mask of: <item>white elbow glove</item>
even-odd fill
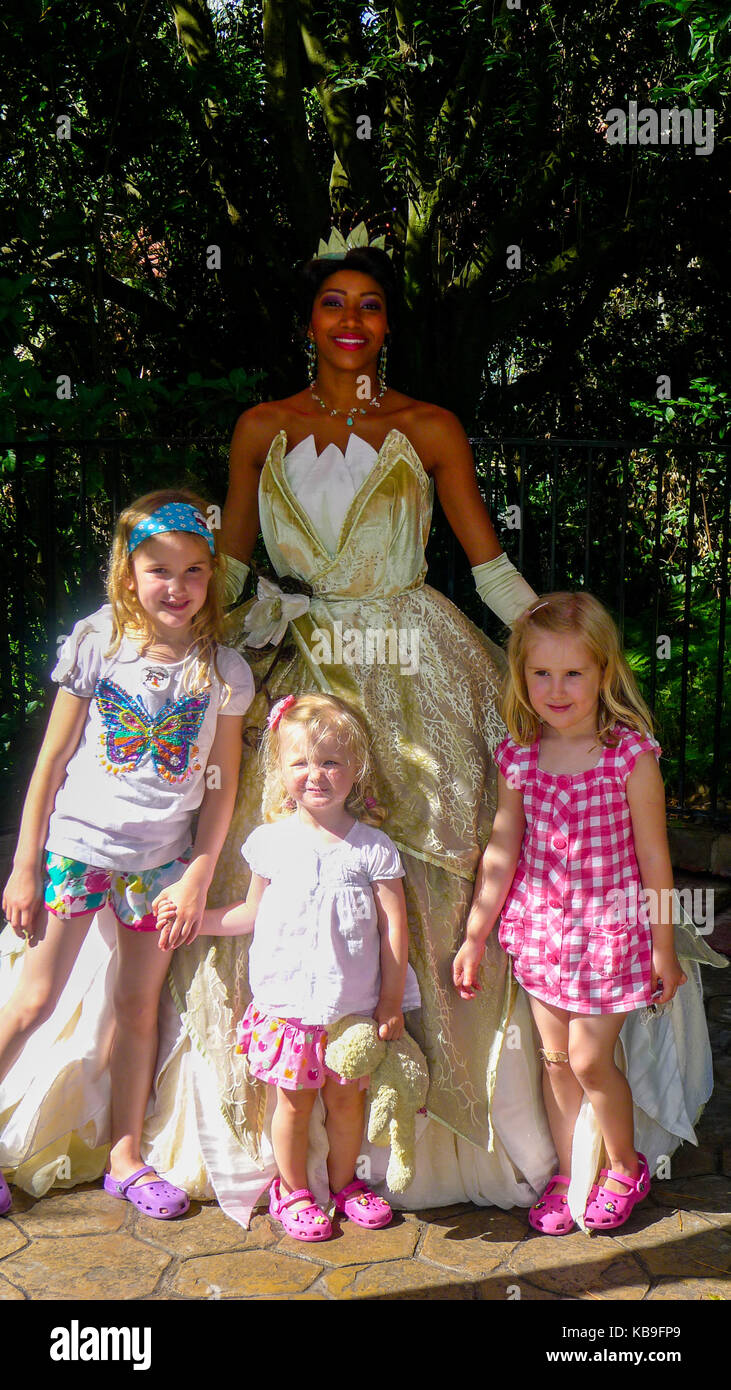
[[[224,606],[228,606],[234,603],[240,595],[250,571],[249,566],[236,558],[221,553],[222,564],[219,580],[219,592]]]
[[[503,552],[495,558],[472,568],[472,573],[478,594],[486,605],[507,625],[511,626],[524,610],[538,597]]]

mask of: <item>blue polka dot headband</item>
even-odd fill
[[[215,554],[215,545],[213,536],[202,513],[188,503],[167,503],[134,526],[128,538],[128,549],[129,555],[144,541],[156,534],[177,531],[192,533],[206,540],[212,554]]]

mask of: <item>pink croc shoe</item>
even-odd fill
[[[325,1241],[333,1234],[330,1220],[315,1202],[313,1194],[309,1189],[299,1189],[292,1192],[284,1199],[281,1195],[280,1180],[277,1176],[273,1181],[270,1188],[269,1214],[281,1223],[286,1233],[296,1240],[307,1242]],[[311,1204],[294,1212],[287,1210],[293,1203],[309,1198]]]
[[[12,1203],[12,1199],[9,1187],[2,1173],[0,1171],[0,1215],[4,1215],[10,1210]]]
[[[542,1196],[529,1210],[529,1221],[532,1227],[540,1233],[552,1235],[566,1235],[574,1229],[575,1224],[569,1212],[566,1194],[557,1194],[554,1189],[560,1182],[568,1187],[570,1179],[562,1174],[556,1174],[549,1182]]]
[[[367,1228],[382,1228],[389,1224],[392,1219],[392,1211],[388,1202],[374,1194],[362,1180],[355,1179],[339,1192],[331,1194],[337,1210],[343,1212],[346,1217],[357,1224]]]
[[[601,1170],[599,1183],[594,1185],[590,1192],[585,1213],[585,1223],[588,1228],[606,1230],[617,1228],[627,1221],[635,1205],[646,1197],[650,1189],[650,1174],[646,1158],[638,1152],[639,1166],[639,1173],[634,1179],[610,1170]],[[627,1192],[617,1193],[603,1186],[603,1181],[610,1177],[626,1186]]]

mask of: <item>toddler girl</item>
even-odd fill
[[[214,577],[220,562],[199,500],[187,491],[155,491],[132,504],[119,517],[112,546],[107,605],[78,624],[62,647],[52,677],[60,685],[26,799],[12,872],[3,895],[3,908],[16,934],[28,940],[21,981],[0,1014],[0,1077],[4,1076],[35,1028],[52,1014],[95,913],[108,902],[117,918],[118,960],[115,991],[115,1036],[111,1056],[111,1150],[105,1190],[130,1201],[149,1216],[171,1219],[188,1209],[186,1192],[158,1179],[140,1156],[141,1131],[156,1058],[159,996],[169,959],[164,950],[192,940],[199,928],[209,884],[232,812],[240,757],[242,717],[255,693],[250,670],[240,654],[219,645],[221,610]],[[164,888],[171,908],[162,937],[157,936],[154,904]],[[0,1211],[10,1207],[8,1185],[0,1178]],[[200,811],[192,847],[193,817]],[[217,775],[205,778],[209,761]]]
[[[407,961],[407,929],[402,866],[397,849],[377,825],[384,815],[371,794],[373,777],[366,729],[359,715],[340,699],[327,695],[289,696],[277,702],[270,713],[263,752],[265,767],[264,811],[268,821],[249,836],[241,852],[253,871],[246,903],[205,911],[203,931],[208,934],[239,934],[256,928],[248,963],[253,999],[239,1027],[239,1050],[245,1052],[251,1073],[278,1089],[271,1136],[278,1173],[271,1187],[269,1210],[290,1236],[302,1241],[323,1241],[331,1235],[331,1221],[316,1203],[306,1181],[310,1114],[318,1091],[322,1089],[327,1118],[329,1184],[336,1209],[363,1227],[383,1227],[391,1220],[391,1207],[354,1176],[363,1133],[366,1080],[347,1082],[324,1065],[328,1026],[351,1012],[374,1016],[382,1039],[396,1039],[403,1033],[403,1007],[419,1007],[418,986]],[[164,897],[158,909],[162,920],[168,911]]]
[[[650,1187],[647,1161],[634,1150],[632,1094],[614,1059],[615,1044],[628,1011],[669,1001],[685,980],[673,946],[672,875],[666,833],[663,786],[657,763],[661,749],[651,736],[652,720],[619,647],[618,634],[608,613],[591,595],[559,593],[540,598],[516,623],[508,647],[510,673],[504,711],[510,735],[495,752],[499,775],[498,806],[491,837],[480,866],[464,942],[454,961],[453,980],[463,999],[474,997],[484,944],[502,908],[499,942],[512,957],[514,975],[527,992],[542,1045],[544,1096],[560,1169],[528,1216],[533,1227],[546,1234],[563,1235],[574,1227],[567,1203],[573,1132],[584,1093],[590,1098],[610,1162],[591,1191],[585,1213],[586,1226],[605,1230],[622,1225]]]

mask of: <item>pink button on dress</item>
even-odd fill
[[[642,906],[642,891],[625,785],[640,753],[651,751],[659,758],[661,749],[654,739],[617,725],[618,746],[605,748],[596,767],[573,776],[552,774],[539,768],[540,739],[525,747],[505,738],[494,755],[501,774],[522,790],[526,825],[519,863],[501,918],[499,941],[512,958],[515,977],[530,995],[573,1013],[599,1014],[631,1011],[651,1003],[652,934]]]

